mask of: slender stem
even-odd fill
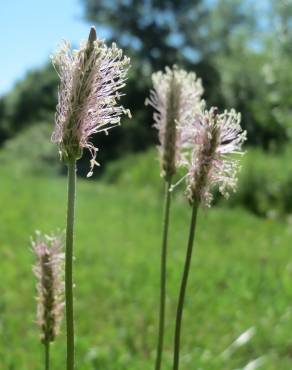
[[[189,233],[189,237],[185,262],[183,274],[181,284],[178,303],[177,309],[175,330],[174,349],[173,370],[178,370],[179,368],[180,343],[181,329],[184,302],[189,272],[190,268],[195,232],[197,215],[198,207],[198,203],[194,202],[192,210],[192,214]]]
[[[155,366],[155,370],[160,370],[161,366],[163,347],[164,337],[165,315],[166,286],[166,277],[167,255],[167,244],[168,238],[169,218],[171,199],[171,194],[170,190],[171,184],[171,180],[166,182],[165,187],[164,213],[163,220],[163,228],[162,245],[161,254],[160,287],[160,297],[159,320],[158,338],[157,347],[156,362]]]
[[[76,173],[76,162],[77,161],[73,160],[68,163],[68,192],[67,215],[66,242],[65,272],[65,287],[66,309],[66,318],[67,340],[67,370],[74,370],[74,322],[73,299],[73,245],[74,223],[75,201]]]
[[[50,368],[50,342],[46,342],[44,343],[45,353],[45,370],[49,370]]]

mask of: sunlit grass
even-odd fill
[[[263,356],[262,370],[289,370],[292,365],[292,309],[292,272],[291,251],[292,225],[257,218],[240,209],[215,208],[207,211],[201,210],[197,237],[184,318],[182,341],[182,370],[229,370],[240,369],[256,358]],[[160,189],[147,186],[108,185],[107,183],[79,180],[77,206],[75,282],[77,341],[77,369],[82,370],[148,370],[153,368],[156,336],[159,272],[161,209]],[[64,226],[66,180],[17,176],[7,171],[2,171],[0,185],[1,214],[0,219],[0,369],[40,370],[42,366],[42,349],[38,340],[38,329],[35,323],[34,280],[31,268],[34,258],[30,250],[29,239],[36,228],[48,233]],[[178,194],[175,198],[171,223],[171,239],[169,251],[169,275],[167,307],[168,318],[166,336],[165,370],[171,370],[173,325],[178,288],[184,255],[190,211],[182,195]],[[239,335],[250,327],[255,327],[255,334],[248,343],[239,348],[227,359],[220,355]],[[63,333],[52,347],[52,368],[63,370],[65,361],[64,328]]]

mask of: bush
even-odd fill
[[[267,217],[277,217],[286,214],[292,213],[292,149],[287,148],[280,154],[267,153],[260,150],[248,149],[247,153],[241,160],[241,169],[239,176],[238,189],[236,193],[231,195],[228,201],[223,200],[217,193],[215,199],[215,204],[219,204],[234,207],[241,206],[260,216]],[[159,164],[156,150],[152,149],[144,153],[129,155],[118,161],[113,162],[109,164],[103,177],[105,181],[119,185],[125,185],[133,188],[152,187],[160,192],[163,186],[162,181],[159,175]],[[183,183],[175,189],[178,193],[183,191]],[[176,181],[184,174],[178,174],[175,180]]]
[[[103,180],[109,183],[119,185],[124,185],[130,187],[148,187],[161,189],[162,181],[160,177],[160,171],[158,158],[156,150],[154,148],[147,151],[147,152],[128,155],[117,161],[112,162],[108,165],[103,177]]]
[[[239,176],[238,191],[230,198],[230,204],[235,205],[240,205],[250,210],[254,213],[261,216],[275,217],[292,212],[292,164],[291,159],[292,151],[288,147],[280,154],[275,154],[263,152],[259,150],[249,150],[242,162],[242,168]]]
[[[17,172],[19,174],[51,174],[60,172],[61,166],[58,155],[58,151],[55,145],[51,143],[52,126],[46,123],[40,122],[19,133],[18,135],[13,138],[6,141],[0,153],[0,159],[3,166],[9,166],[13,172]]]

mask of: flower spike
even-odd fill
[[[63,315],[63,310],[64,306],[63,297],[64,286],[63,279],[63,265],[64,255],[62,251],[62,244],[60,238],[55,236],[41,236],[39,232],[36,235],[36,239],[32,241],[33,250],[36,256],[36,264],[33,269],[34,273],[38,280],[37,287],[37,300],[38,304],[37,311],[37,322],[41,329],[41,339],[43,343],[48,343],[53,342],[55,338],[59,333],[60,325]]]
[[[87,43],[81,45],[79,49],[72,51],[69,43],[64,41],[52,58],[53,64],[58,73],[60,80],[57,109],[55,118],[56,124],[52,137],[52,141],[58,144],[61,157],[64,161],[76,160],[81,157],[84,148],[90,149],[92,157],[90,175],[92,175],[93,166],[97,164],[96,159],[97,149],[90,141],[90,137],[95,133],[104,131],[106,133],[111,128],[120,124],[121,115],[126,114],[130,115],[129,111],[122,106],[117,105],[119,99],[123,95],[120,91],[124,86],[130,62],[129,58],[123,55],[122,51],[113,43],[111,47],[107,47],[104,41],[96,39],[96,31],[92,26]]]
[[[154,114],[154,126],[158,131],[160,144],[159,149],[161,164],[161,175],[168,182],[176,172],[178,163],[180,158],[181,144],[181,136],[176,127],[178,124],[182,126],[188,122],[199,108],[202,102],[201,98],[203,91],[201,80],[197,78],[195,73],[189,73],[175,66],[171,69],[167,66],[164,72],[157,72],[152,75],[153,89],[150,94],[150,98],[146,100],[146,104],[151,105],[156,111]]]
[[[206,206],[210,206],[212,199],[212,188],[217,185],[221,194],[228,198],[230,190],[235,190],[237,183],[237,174],[239,167],[239,163],[237,159],[229,155],[238,154],[243,154],[241,148],[243,143],[246,139],[246,131],[242,130],[240,125],[241,115],[234,110],[229,111],[219,114],[218,109],[213,107],[209,110],[202,111],[196,114],[193,120],[184,125],[179,127],[181,134],[183,153],[181,158],[180,165],[187,168],[186,183],[187,181],[187,196],[191,202],[195,201]]]

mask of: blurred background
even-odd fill
[[[76,48],[87,36],[91,24],[96,26],[99,37],[118,44],[133,61],[122,105],[131,109],[133,119],[124,119],[121,127],[111,131],[109,137],[101,134],[93,139],[99,149],[98,160],[102,165],[91,180],[83,180],[89,169],[89,154],[85,154],[78,164],[79,182],[78,186],[75,279],[78,369],[127,370],[143,370],[153,367],[157,321],[160,243],[163,185],[160,177],[156,149],[157,135],[152,126],[152,109],[143,105],[151,89],[151,73],[174,64],[195,72],[202,79],[207,105],[227,109],[234,108],[242,113],[242,126],[248,131],[247,154],[243,157],[238,190],[227,202],[216,196],[214,209],[201,212],[191,279],[186,306],[183,340],[182,370],[234,370],[244,369],[287,370],[292,368],[292,267],[291,252],[292,230],[292,68],[292,0],[101,0],[84,0],[42,1],[27,0],[3,2],[0,17],[0,40],[2,49],[0,83],[0,269],[0,370],[41,369],[42,350],[38,340],[38,329],[35,324],[34,279],[30,270],[34,260],[28,240],[37,228],[47,233],[65,227],[66,180],[64,167],[59,161],[57,149],[50,141],[57,99],[58,77],[51,64],[50,57],[62,39],[69,39]],[[173,324],[179,282],[183,262],[190,211],[183,194],[183,186],[176,191],[172,219],[169,259],[168,310],[165,369],[171,369]],[[56,370],[64,368],[64,334],[53,347],[53,365]]]

